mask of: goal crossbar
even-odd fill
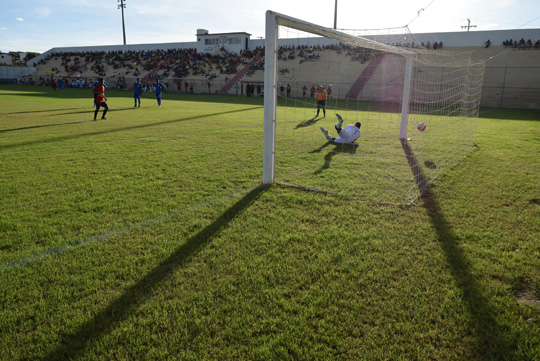
[[[385,52],[403,55],[413,55],[417,53],[403,48],[382,43],[363,37],[355,36],[332,29],[298,19],[285,15],[271,11],[267,11],[267,22],[270,16],[275,19],[276,26],[285,26],[290,28],[320,36],[334,39],[342,42],[361,47],[368,48]]]

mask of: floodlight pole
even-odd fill
[[[334,24],[334,30],[338,29],[337,28],[337,6],[338,0],[335,0],[335,7]]]
[[[118,5],[118,8],[121,9],[122,13],[122,18],[123,36],[123,44],[126,45],[126,35],[125,30],[124,13],[124,8],[126,8],[126,6],[124,2],[126,0],[118,0],[120,3],[120,5]]]

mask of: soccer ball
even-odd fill
[[[420,131],[424,131],[426,128],[426,124],[422,122],[420,122],[419,124],[418,122],[417,129]]]

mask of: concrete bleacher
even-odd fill
[[[319,60],[309,60],[306,56],[306,60],[302,62],[300,58],[296,56],[294,60],[278,61],[278,83],[285,85],[290,84],[292,88],[291,97],[302,97],[302,89],[304,85],[308,88],[307,93],[309,97],[311,87],[322,85],[326,89],[329,85],[332,89],[332,95],[340,97],[344,97],[349,90],[352,84],[351,79],[356,79],[368,66],[369,60],[364,63],[357,61],[351,61],[351,56],[344,52],[339,53],[334,50],[327,49],[313,52],[319,56]]]
[[[446,47],[443,51],[450,51],[456,53],[470,53],[473,62],[483,62],[485,66],[481,98],[481,106],[491,107],[540,109],[540,50],[528,49],[514,49],[510,47],[490,45],[490,47],[476,46]]]
[[[159,79],[163,82],[170,85],[172,91],[179,91],[178,82],[179,78],[175,76],[174,70],[176,57],[167,53],[164,57],[160,59],[149,68],[145,66],[145,62],[137,61],[125,61],[128,66],[119,66],[121,62],[108,60],[106,54],[98,58],[104,66],[105,80],[110,84],[116,84],[119,79],[125,84],[124,88],[129,89],[137,77],[141,78],[144,84],[147,81],[151,83]],[[63,65],[61,56],[53,56],[48,58],[45,62],[36,65],[37,72],[33,75],[35,82],[39,83],[39,79],[50,79],[51,75],[55,77],[63,77],[71,82],[74,79],[85,79],[90,83],[101,75],[91,68],[94,61],[80,63],[86,66],[78,71],[66,71]],[[234,72],[221,74],[217,69],[218,64],[206,63],[201,68],[205,74],[201,75],[196,73],[190,72],[187,77],[182,77],[182,83],[186,80],[195,86],[194,92],[208,92],[208,82],[214,83],[212,87],[218,86],[222,87],[227,78],[234,76]],[[238,71],[249,65],[249,61],[247,60],[238,66]],[[140,74],[135,76],[135,67],[139,70]],[[68,57],[70,61],[78,55],[72,55]],[[54,74],[50,74],[53,67],[55,70]],[[219,82],[216,78],[220,78]],[[211,78],[209,74],[213,75]]]
[[[502,46],[492,46],[486,49],[484,48],[475,49],[472,54],[474,60],[481,61],[485,61],[486,65],[483,83],[481,105],[492,107],[515,108],[525,108],[540,109],[540,50],[520,50]]]
[[[482,61],[486,64],[481,102],[481,106],[503,107],[540,108],[540,50],[523,50],[500,46],[451,47],[447,44],[442,51],[463,52],[470,53],[474,61]],[[301,62],[296,49],[294,59],[277,61],[279,82],[286,85],[290,83],[293,88],[293,97],[301,97],[304,84],[309,89],[320,84],[332,87],[333,95],[344,97],[351,88],[353,83],[368,66],[368,62],[351,61],[349,54],[328,49],[314,52],[320,55],[319,60],[308,60]],[[182,85],[186,81],[194,84],[194,93],[208,93],[235,94],[234,84],[259,83],[264,82],[264,70],[258,70],[251,74],[245,74],[235,79],[236,74],[245,72],[253,58],[245,59],[232,74],[222,74],[214,70],[215,78],[191,73],[181,79],[174,76],[174,72],[169,72],[168,76],[163,77],[162,64],[168,61],[174,62],[174,57],[164,57],[152,70],[145,70],[139,62],[140,78],[153,82],[152,74],[158,75],[171,91],[186,91],[183,86],[178,86],[180,80]],[[399,83],[400,71],[403,67],[403,58],[390,56],[381,63],[362,87],[375,87],[381,83],[390,85]],[[81,72],[67,73],[64,68],[61,57],[52,57],[44,64],[38,64],[33,78],[50,78],[52,68],[59,69],[56,75],[69,76],[69,79],[84,78],[90,83],[99,76],[91,68],[91,64],[81,57],[81,65],[86,65],[86,69]],[[115,68],[105,63],[106,81],[114,84],[118,78],[114,73],[122,76],[126,89],[130,89],[136,77],[128,67]],[[400,94],[393,86],[389,86],[386,94],[377,97],[398,98]]]

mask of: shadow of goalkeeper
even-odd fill
[[[324,157],[324,164],[320,168],[316,170],[314,174],[319,174],[330,167],[331,162],[333,157],[338,154],[348,154],[352,155],[356,154],[358,148],[358,144],[354,143],[348,144],[335,144],[331,142],[327,142],[317,149],[310,152],[311,153],[320,153],[324,149],[330,145],[334,145],[334,148],[328,151]]]

